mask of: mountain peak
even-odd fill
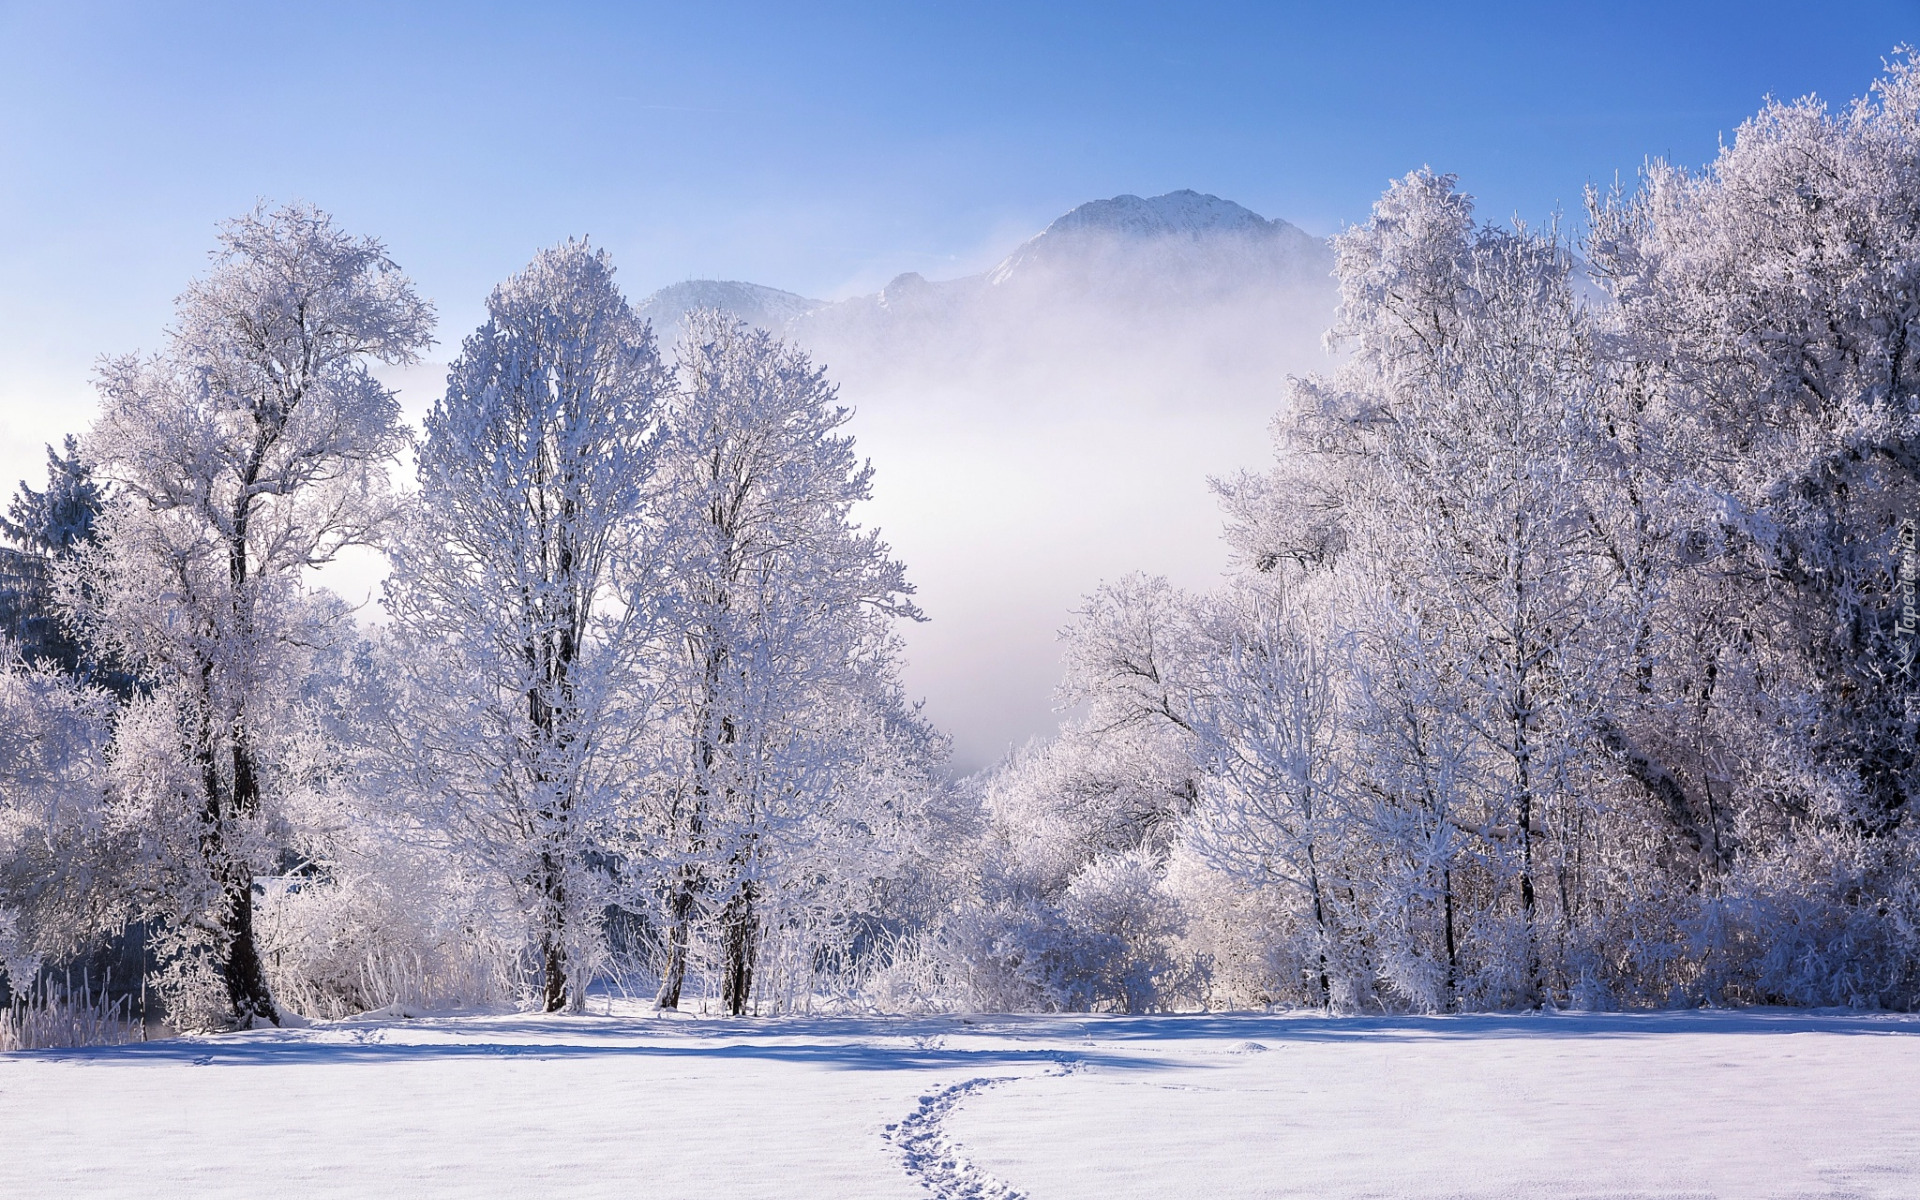
[[[1148,198],[1128,194],[1083,203],[1052,222],[986,274],[933,282],[912,271],[895,277],[878,293],[831,304],[739,281],[691,280],[664,287],[637,306],[665,343],[674,340],[686,311],[718,307],[762,328],[820,338],[824,329],[851,329],[873,319],[965,323],[964,309],[1001,284],[1052,290],[1055,298],[1076,295],[1179,297],[1189,304],[1242,291],[1300,286],[1326,289],[1333,258],[1328,243],[1281,219],[1267,219],[1237,203],[1187,188]]]
[[[1287,226],[1285,221],[1270,221],[1235,202],[1185,189],[1150,198],[1128,194],[1084,203],[1051,223],[1040,237],[1087,231],[1101,231],[1137,236],[1231,232],[1267,233]]]
[[[1224,277],[1247,271],[1256,260],[1284,274],[1323,277],[1331,267],[1328,245],[1281,219],[1270,220],[1232,201],[1187,189],[1147,198],[1129,194],[1084,203],[1059,218],[1012,253],[986,276],[991,285],[1006,284],[1035,270],[1175,276],[1194,271]]]
[[[647,297],[636,306],[637,313],[651,322],[663,343],[670,344],[678,337],[684,316],[693,310],[713,308],[724,310],[753,325],[778,330],[796,317],[820,307],[822,302],[770,287],[740,281],[688,280],[667,286]]]

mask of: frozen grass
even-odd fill
[[[104,989],[96,993],[84,975],[78,988],[70,976],[60,980],[41,980],[30,993],[16,996],[10,1006],[0,1009],[0,1053],[41,1049],[120,1045],[141,1038],[144,1026],[132,1016],[132,997],[110,1000]]]
[[[0,1116],[10,1175],[48,1193],[111,1197],[445,1196],[774,1197],[1420,1197],[1916,1197],[1920,1184],[1920,1019],[1779,1012],[1373,1018],[1285,1016],[663,1019],[614,1001],[611,1015],[364,1019],[289,1030],[0,1056]]]

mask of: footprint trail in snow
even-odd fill
[[[941,1127],[942,1120],[966,1097],[1018,1076],[974,1078],[922,1096],[916,1110],[902,1121],[890,1127],[884,1136],[899,1149],[906,1172],[939,1200],[1025,1200],[1024,1194],[981,1170],[968,1160]]]
[[[966,1157],[941,1124],[965,1098],[1010,1081],[1034,1076],[976,1077],[921,1096],[916,1111],[897,1124],[889,1126],[883,1137],[899,1149],[906,1173],[925,1187],[936,1200],[1026,1200],[1026,1194],[980,1169]],[[1056,1059],[1051,1075],[1071,1074],[1083,1064],[1063,1056]]]

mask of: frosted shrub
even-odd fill
[[[406,1010],[501,1006],[515,999],[514,976],[516,944],[470,914],[463,920],[456,905],[403,891],[393,881],[360,874],[342,879],[277,878],[260,881],[266,892],[258,904],[259,931],[273,994],[288,1008],[312,1019],[333,1019],[397,1005]]]
[[[901,941],[892,960],[874,975],[868,991],[887,1007],[982,1011],[1153,1011],[1196,999],[1198,973],[1176,942],[1186,920],[1177,901],[1158,885],[1159,871],[1150,853],[1138,851],[1101,857],[1082,869],[1055,901],[1010,888],[993,900],[963,900],[918,941]]]
[[[1137,850],[1099,858],[1080,871],[1069,886],[1059,909],[1075,951],[1070,980],[1064,981],[1090,1007],[1109,1005],[1129,1014],[1168,1007],[1190,982],[1193,973],[1183,967],[1175,943],[1186,922],[1178,904],[1160,885],[1158,868],[1151,855]]]
[[[1054,1010],[1069,1006],[1057,985],[1059,959],[1058,930],[1043,907],[1035,903],[1003,899],[994,903],[968,903],[947,917],[927,941],[924,952],[933,965],[934,1007],[983,1012]]]
[[[1180,951],[1193,966],[1197,1002],[1205,1008],[1250,1008],[1304,1002],[1304,959],[1295,951],[1286,898],[1271,890],[1253,889],[1228,874],[1210,868],[1190,853],[1177,851],[1169,862],[1164,886],[1188,914]]]
[[[1911,859],[1910,838],[1893,845],[1877,844],[1842,831],[1810,832],[1794,839],[1778,853],[1748,862],[1736,901],[1727,908],[1722,953],[1727,957],[1725,998],[1748,1003],[1910,1008],[1915,1002],[1916,965],[1920,964],[1912,923],[1914,894],[1911,882],[1880,904],[1860,902],[1887,859]],[[1892,872],[1912,881],[1913,867],[1909,860]]]

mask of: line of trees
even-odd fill
[[[1291,386],[1270,469],[1217,482],[1235,567],[1210,595],[1136,575],[1099,588],[1065,631],[1064,729],[967,782],[944,777],[944,742],[901,694],[894,626],[919,617],[900,562],[851,516],[872,486],[829,382],[801,351],[718,313],[696,314],[667,356],[616,288],[608,258],[580,241],[553,247],[496,290],[417,437],[371,369],[421,354],[433,315],[379,247],[298,206],[232,222],[210,273],[185,294],[166,350],[102,366],[103,416],[10,510],[4,596],[14,639],[0,681],[0,960],[15,981],[136,927],[176,1020],[242,1025],[405,1004],[506,1002],[576,1010],[595,981],[739,1012],[837,999],[885,1007],[1141,1009],[1277,1003],[1431,1010],[1758,1002],[1910,1007],[1920,1000],[1920,705],[1920,67],[1904,59],[1851,108],[1771,103],[1699,174],[1653,163],[1637,190],[1588,195],[1587,234],[1479,224],[1453,177],[1420,170],[1393,184],[1337,249],[1339,367]],[[351,546],[380,546],[393,563],[379,621],[362,621],[309,575]],[[410,451],[418,486],[395,491],[389,475]]]
[[[1391,185],[1366,223],[1336,237],[1341,313],[1329,339],[1347,353],[1333,374],[1297,381],[1276,423],[1273,469],[1218,482],[1238,567],[1223,591],[1191,596],[1144,577],[1102,588],[1070,630],[1065,701],[1084,710],[1059,740],[1024,753],[989,784],[1002,853],[998,929],[1020,928],[1002,962],[1002,987],[1039,1004],[1085,992],[1074,889],[1131,856],[1151,859],[1154,891],[1114,902],[1124,961],[1159,964],[1154,987],[1107,987],[1103,999],[1123,1006],[1172,998],[1426,1008],[1748,1002],[1911,1007],[1920,997],[1920,903],[1913,544],[1920,490],[1920,72],[1909,59],[1894,65],[1870,98],[1836,113],[1811,100],[1769,104],[1701,174],[1654,163],[1635,193],[1591,194],[1580,252],[1557,230],[1479,226],[1453,178],[1421,170]],[[1156,905],[1184,915],[1184,937],[1154,932]]]
[[[182,296],[166,351],[102,364],[100,421],[54,462],[48,492],[25,491],[7,531],[22,547],[14,664],[5,674],[9,705],[33,724],[9,731],[4,935],[8,976],[18,980],[130,923],[156,930],[158,981],[176,1020],[245,1026],[403,1001],[520,999],[547,1011],[576,1008],[617,949],[665,960],[659,1005],[677,1006],[690,961],[720,978],[715,998],[731,1013],[748,1010],[761,964],[805,966],[874,907],[881,880],[908,862],[893,846],[921,819],[945,746],[901,697],[890,622],[918,617],[900,564],[850,514],[871,488],[830,385],[799,351],[713,312],[698,316],[668,362],[618,290],[606,255],[575,241],[548,250],[494,292],[416,440],[372,367],[412,362],[428,344],[433,313],[375,241],[343,234],[318,210],[296,205],[230,222],[210,273]],[[379,621],[366,625],[308,576],[353,546],[381,547],[393,563]],[[78,667],[98,657],[129,681],[117,696]],[[419,486],[398,493],[389,475],[411,447]]]

